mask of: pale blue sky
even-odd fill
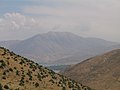
[[[85,37],[93,37],[102,38],[107,40],[120,42],[120,1],[118,0],[0,0],[0,41],[4,40],[23,39],[27,38],[39,33],[44,33],[49,31],[53,31],[72,32]]]

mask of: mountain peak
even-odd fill
[[[36,61],[36,62],[43,63],[49,63],[68,64],[68,62],[73,63],[80,62],[80,61],[85,59],[89,57],[97,55],[107,51],[109,48],[110,47],[114,45],[114,43],[107,41],[99,39],[90,39],[82,37],[79,36],[69,32],[47,32],[49,33],[39,34],[25,40],[17,41],[19,42],[7,41],[6,43],[0,42],[0,45],[6,47],[15,52],[19,54],[27,57]],[[71,58],[73,57],[76,57],[76,59]],[[66,60],[68,59],[69,61]],[[110,49],[111,51],[111,48]],[[62,62],[59,62],[60,61]]]
[[[69,32],[57,32],[49,31],[49,32],[41,34],[38,34],[30,38],[52,38],[50,37],[55,38],[83,38],[73,33]]]
[[[46,34],[74,34],[70,32],[60,32],[50,31]]]

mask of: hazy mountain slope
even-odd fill
[[[50,70],[46,68],[41,66],[36,63],[25,58],[15,54],[4,48],[0,47],[0,90],[72,90],[70,89],[75,90],[93,90],[88,87],[84,86],[83,86],[80,84],[76,83],[76,82],[65,77],[61,75],[57,74]]]
[[[63,74],[79,82],[82,82],[84,84],[89,85],[93,88],[97,90],[120,90],[120,49],[118,49],[107,53],[100,56],[95,56],[97,57],[90,58],[80,63],[69,68],[65,70]]]
[[[56,63],[63,64],[64,63],[69,65],[72,64],[76,64],[85,60],[90,57],[92,57],[102,53],[105,52],[110,51],[106,49],[108,48],[107,47],[105,48],[104,49],[104,50],[97,51],[93,51],[89,49],[90,50],[83,49],[85,50],[80,50],[80,51],[71,55],[67,57],[62,57],[64,58],[58,59],[57,61],[51,62],[54,64],[58,64]]]
[[[111,42],[96,38],[84,38],[68,32],[47,32],[49,33],[41,34],[37,35],[28,39],[21,41],[19,44],[8,47],[9,48],[11,49],[18,54],[22,55],[35,60],[38,62],[43,63],[60,63],[62,64],[70,62],[70,63],[79,62],[78,59],[76,60],[77,61],[73,60],[66,61],[65,58],[68,58],[80,56],[81,59],[79,59],[80,60],[86,59],[87,58],[91,56],[95,56],[95,55],[99,54],[108,50],[108,46],[109,47],[113,45],[117,43],[115,43]]]
[[[77,36],[77,38],[74,34],[68,33],[47,33],[45,34],[37,35],[33,37],[23,41],[13,50],[16,52],[22,54],[29,57],[29,56],[33,57],[31,56],[36,56],[32,58],[38,59],[36,60],[43,59],[40,61],[44,60],[44,62],[47,62],[52,60],[53,61],[59,58],[63,57],[67,55],[74,54],[72,53],[77,52],[76,48],[78,48],[78,44],[74,44],[81,40],[81,38]]]
[[[81,51],[80,49],[80,51],[69,56],[68,57],[64,57],[52,63],[57,64],[57,63],[61,64],[65,63],[66,64],[75,64],[83,61],[91,57],[93,57],[97,55],[101,55],[100,54],[108,52],[115,49],[120,49],[120,44],[116,44],[118,45],[114,45],[107,47],[101,48],[101,50],[97,49],[100,51],[94,50],[94,47],[93,50],[88,49],[90,50],[85,50],[85,49]]]
[[[108,48],[115,49],[120,49],[120,44],[116,44],[118,45],[114,45]]]
[[[12,49],[16,47],[17,45],[18,44],[22,41],[18,40],[10,40],[8,41],[0,41],[0,46],[7,47],[7,48]]]

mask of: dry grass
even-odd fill
[[[32,61],[20,56],[15,54],[4,48],[0,48],[0,85],[2,88],[4,90],[8,89],[9,90],[87,90],[84,88],[88,88],[86,89],[91,90],[90,88],[83,86],[80,84],[76,83],[76,82],[56,73],[48,69],[37,64]]]
[[[120,49],[116,50],[114,50],[103,55],[102,55],[92,58],[89,59],[70,68],[63,73],[65,75],[78,82],[80,82],[97,90],[120,90]]]

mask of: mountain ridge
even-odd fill
[[[59,63],[59,59],[60,60],[63,58],[68,58],[72,56],[75,56],[76,58],[76,55],[81,56],[81,60],[85,59],[91,56],[95,56],[96,55],[104,52],[107,51],[109,46],[113,46],[115,44],[116,46],[116,43],[111,42],[103,40],[104,39],[90,38],[84,38],[79,36],[75,34],[73,34],[69,32],[47,32],[49,33],[39,34],[25,40],[19,41],[21,42],[17,44],[10,47],[6,47],[8,48],[16,53],[34,60],[36,60],[36,62],[43,63]],[[67,62],[63,60],[64,62],[65,63],[61,62],[61,64],[67,63]],[[78,59],[74,62],[79,62]],[[72,62],[72,60],[68,62],[74,63]],[[3,45],[1,46],[5,46],[7,45]]]
[[[98,55],[98,56],[87,59],[82,62],[75,65],[66,69],[64,72],[60,72],[64,75],[72,79],[78,81],[76,82],[80,82],[80,81],[84,84],[89,85],[93,88],[97,90],[120,90],[120,71],[119,73],[120,69],[120,49],[116,49],[101,55]]]

